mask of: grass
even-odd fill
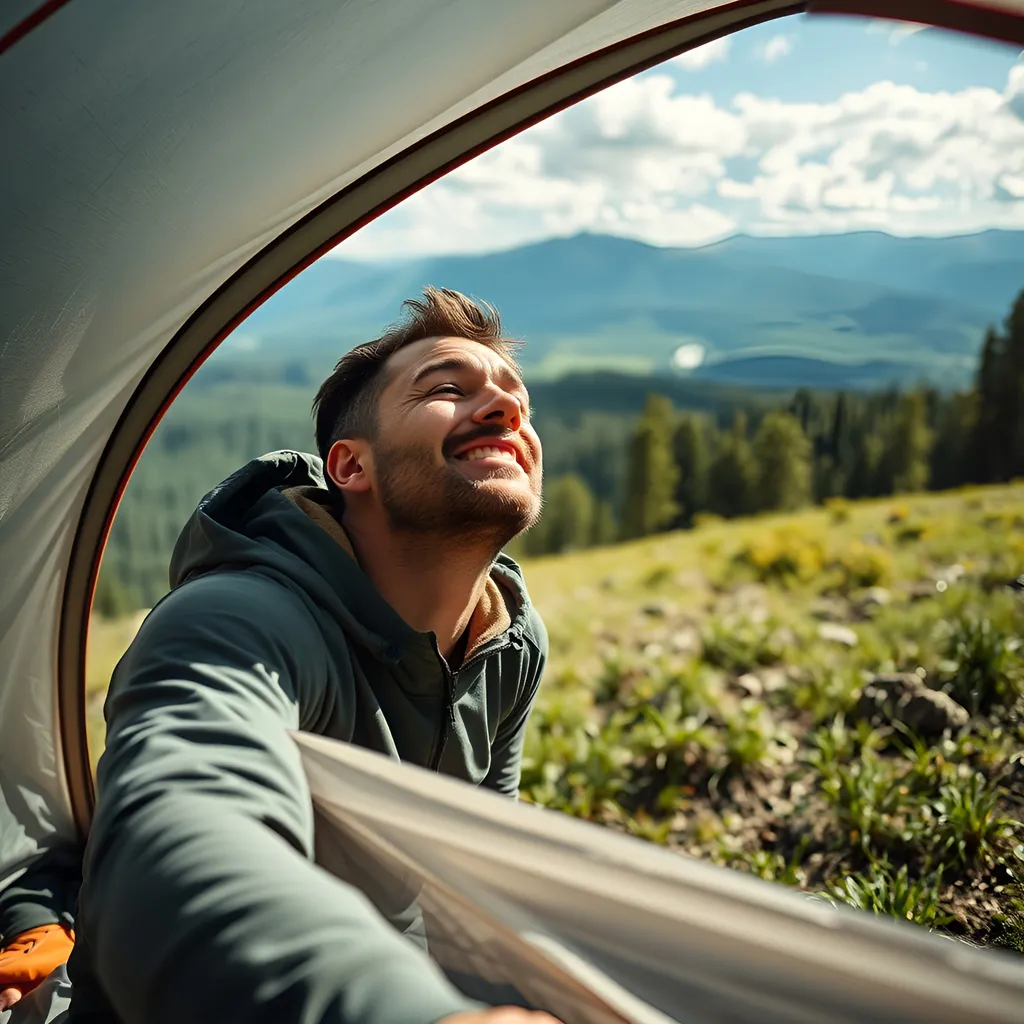
[[[531,593],[552,638],[549,666],[529,728],[523,766],[523,798],[776,882],[975,941],[1024,951],[1024,668],[1018,648],[1024,629],[1024,603],[1004,586],[1024,569],[1024,484],[866,502],[834,501],[824,508],[730,522],[705,517],[696,530],[525,563]],[[918,734],[892,711],[867,720],[858,705],[861,688],[877,674],[901,673],[965,707],[970,721],[941,733]],[[95,716],[108,673],[133,633],[132,623],[97,623],[90,639],[91,738],[99,738]]]
[[[868,912],[903,919],[932,928],[945,926],[955,919],[943,907],[940,873],[924,878],[911,878],[906,863],[895,872],[882,865],[874,865],[866,872],[846,876],[828,886],[828,895],[835,900]]]

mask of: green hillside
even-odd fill
[[[969,939],[1024,950],[1024,881],[1023,664],[1018,656],[1024,608],[1004,584],[1024,568],[1024,484],[872,502],[834,503],[830,509],[715,523],[634,543],[523,563],[528,585],[550,631],[551,657],[531,724],[523,772],[524,798],[732,868]],[[102,739],[100,708],[110,670],[132,636],[138,620],[94,621],[89,648],[90,737],[97,757]]]

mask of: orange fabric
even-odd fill
[[[25,994],[45,979],[54,969],[67,962],[74,944],[74,934],[58,923],[31,929],[17,936],[0,951],[0,991],[9,988],[17,988]]]

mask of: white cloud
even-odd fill
[[[783,35],[780,34],[772,37],[764,46],[761,52],[762,59],[768,63],[773,63],[787,56],[792,52],[793,46],[793,41],[791,36]]]
[[[684,68],[688,70],[699,70],[713,63],[726,59],[730,51],[732,42],[731,37],[725,36],[683,53],[667,62]]]
[[[664,245],[700,245],[739,231],[764,234],[814,233],[872,228],[903,234],[941,234],[995,227],[1024,227],[1024,64],[1013,68],[1002,92],[986,87],[932,93],[884,81],[824,103],[794,103],[743,92],[728,104],[682,91],[678,81],[666,74],[646,75],[620,84],[503,144],[423,191],[340,247],[346,255],[402,255],[432,251],[482,251],[585,230],[625,235]]]

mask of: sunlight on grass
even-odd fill
[[[824,509],[730,521],[705,516],[694,530],[523,563],[530,591],[549,628],[552,654],[526,740],[523,798],[773,881],[979,941],[1019,948],[1022,928],[1024,673],[1019,648],[1024,606],[1004,585],[1024,569],[1024,484],[863,502],[831,501]],[[90,740],[99,751],[102,694],[111,671],[137,627],[137,619],[93,624],[88,661]]]

